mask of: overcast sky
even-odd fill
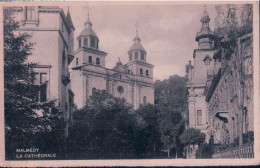
[[[141,42],[147,52],[147,62],[155,65],[154,70],[154,81],[158,79],[161,80],[166,79],[170,76],[176,74],[183,76],[185,75],[185,66],[189,60],[193,60],[193,50],[198,47],[195,37],[197,32],[200,31],[201,24],[200,19],[204,9],[204,5],[178,5],[174,4],[168,5],[126,5],[122,4],[118,5],[104,5],[90,4],[90,19],[93,25],[93,29],[99,38],[99,49],[108,53],[106,60],[106,68],[113,68],[120,57],[123,64],[127,63],[128,59],[127,53],[133,43],[136,32],[135,23],[139,24],[139,37],[141,38]],[[73,23],[75,27],[75,50],[78,44],[76,39],[79,34],[84,28],[84,23],[87,19],[88,7],[81,4],[81,6],[70,6],[69,10],[70,10]],[[210,25],[212,31],[214,28],[214,19],[216,14],[214,5],[207,5],[207,10],[211,19]],[[68,7],[63,7],[66,14]]]

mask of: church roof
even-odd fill
[[[128,52],[137,51],[142,51],[146,52],[144,48],[140,42],[141,40],[138,36],[138,34],[134,39],[134,43],[131,48],[130,48]]]
[[[92,28],[92,24],[89,19],[88,21],[87,19],[87,22],[85,22],[85,29],[82,30],[79,36],[79,37],[84,36],[84,37],[89,36],[93,36],[97,38],[98,38],[96,34]]]

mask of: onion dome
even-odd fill
[[[195,40],[198,42],[199,42],[199,48],[204,49],[208,48],[212,48],[214,36],[214,32],[210,30],[209,24],[210,20],[209,16],[207,12],[206,7],[205,10],[203,12],[202,16],[200,20],[202,24],[200,32],[197,33],[196,36]]]
[[[85,27],[81,32],[77,39],[78,39],[79,48],[83,47],[92,48],[98,49],[99,40],[96,34],[92,28],[92,24],[90,20],[89,21],[89,17],[85,23],[84,22]]]
[[[141,40],[138,35],[138,33],[135,38],[132,40],[134,40],[134,44],[132,46],[129,50],[128,53],[136,51],[141,51],[146,53],[146,52],[144,48],[140,42]]]
[[[81,32],[79,36],[79,37],[83,36],[81,37],[87,37],[92,36],[98,38],[96,34],[92,28],[92,24],[90,20],[89,19],[84,23],[85,27]]]

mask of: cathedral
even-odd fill
[[[78,109],[84,107],[87,100],[96,89],[104,90],[116,97],[125,98],[128,103],[132,105],[135,110],[141,105],[146,105],[147,103],[154,104],[154,95],[153,72],[154,65],[147,62],[147,53],[141,43],[141,40],[138,35],[138,31],[136,31],[136,36],[133,40],[133,44],[127,53],[128,61],[125,65],[120,60],[120,58],[113,69],[106,68],[106,59],[107,53],[99,49],[99,39],[98,37],[92,28],[92,24],[88,16],[88,20],[84,23],[85,27],[81,32],[77,38],[78,44],[77,48],[74,54],[74,58],[70,65],[71,73],[70,71],[71,81],[71,89],[74,94],[74,102]]]

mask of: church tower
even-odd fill
[[[87,99],[91,96],[94,89],[98,89],[102,90],[106,88],[106,80],[103,79],[106,77],[105,58],[107,54],[106,52],[99,50],[99,39],[92,27],[92,24],[89,18],[89,12],[88,17],[86,22],[84,24],[84,29],[82,30],[77,38],[78,44],[74,53],[74,59],[70,65],[70,69],[72,69],[71,76],[72,82],[71,87],[75,95],[74,100],[78,108],[84,107]]]
[[[214,38],[214,33],[211,31],[209,26],[210,18],[207,12],[206,7],[200,20],[201,22],[201,27],[200,32],[197,33],[195,39],[198,43],[198,49],[195,49],[193,55],[194,61],[194,65],[191,65],[191,61],[186,67],[186,71],[188,79],[187,86],[189,94],[188,96],[189,118],[189,126],[200,130],[207,135],[208,118],[208,114],[206,106],[207,106],[205,99],[205,91],[207,83],[214,75],[213,68],[214,70],[214,62],[213,58],[214,50],[213,42]],[[207,140],[210,138],[206,136]]]
[[[141,43],[141,40],[138,35],[138,31],[136,31],[136,37],[133,39],[134,43],[128,52],[128,63],[123,67],[127,68],[129,73],[134,75],[142,77],[146,77],[148,79],[153,79],[153,68],[154,66],[146,61],[147,53]]]

